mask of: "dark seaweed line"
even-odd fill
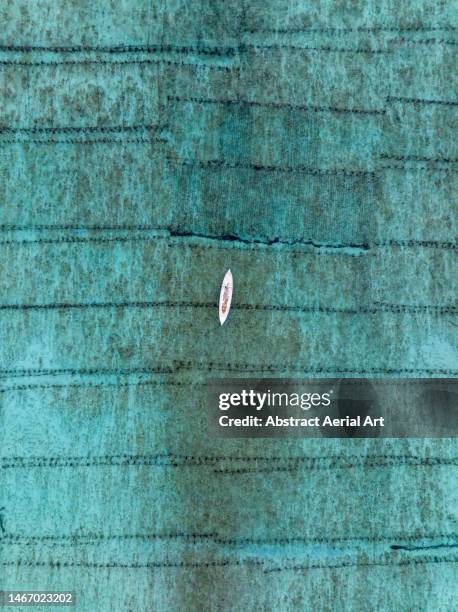
[[[23,140],[0,140],[0,145],[6,145],[21,144],[25,145],[29,144],[50,145],[60,144],[83,145],[108,144],[116,144],[123,145],[128,143],[145,144],[157,142],[164,143],[169,142],[163,138],[139,138],[131,139],[133,138],[121,139],[110,139],[102,138],[104,139],[90,140],[77,140],[73,139],[61,140],[39,140],[35,139]]]
[[[252,474],[297,473],[303,470],[322,471],[330,471],[359,468],[365,470],[372,468],[408,467],[417,468],[421,467],[458,466],[458,461],[446,463],[424,462],[373,461],[375,462],[353,463],[330,465],[302,465],[266,468],[227,468],[221,469],[213,468],[212,472],[216,475],[227,475],[234,476]],[[173,468],[202,467],[212,467],[213,464],[200,461],[194,462],[190,461],[181,463],[158,461],[138,461],[116,463],[99,461],[95,463],[91,462],[63,462],[46,464],[38,462],[34,463],[2,463],[0,469],[48,469],[114,467],[150,467]]]
[[[441,157],[437,158],[429,157],[424,157],[417,155],[404,155],[406,156],[398,155],[392,155],[384,153],[379,155],[380,159],[385,159],[393,161],[409,161],[422,162],[445,163],[458,163],[458,158],[449,158]]]
[[[160,53],[172,53],[187,55],[191,54],[218,57],[227,57],[232,58],[248,49],[283,49],[303,51],[312,50],[328,52],[375,53],[392,53],[389,49],[334,47],[330,45],[304,46],[281,43],[266,44],[258,43],[242,43],[237,46],[222,47],[214,46],[179,46],[167,44],[153,45],[133,45],[107,46],[54,46],[0,45],[0,53],[67,53],[71,54],[88,53],[99,53],[112,55],[116,54],[145,53],[149,54]],[[400,38],[399,43],[420,44],[456,44],[455,41],[443,39],[434,39],[412,40]],[[399,41],[389,41],[390,44]]]
[[[331,465],[318,465],[313,467],[300,465],[290,466],[283,466],[252,468],[213,468],[214,474],[235,476],[239,475],[256,474],[293,473],[297,473],[302,469],[325,470],[353,469],[360,468],[365,470],[369,468],[396,467],[434,467],[438,465],[443,465],[458,466],[458,460],[447,464],[432,462],[414,462],[412,461],[400,462],[392,460],[385,460],[381,461],[366,461],[363,463],[353,462]]]
[[[0,52],[21,53],[37,52],[50,53],[82,53],[91,52],[112,54],[131,53],[166,53],[195,54],[215,56],[234,56],[237,51],[237,47],[199,46],[181,46],[166,44],[158,45],[130,45],[108,46],[85,46],[81,45],[73,46],[57,46],[19,45],[0,45]]]
[[[384,559],[377,561],[347,561],[331,564],[322,564],[318,563],[308,564],[298,564],[287,566],[283,566],[271,568],[264,568],[264,573],[269,573],[287,571],[299,571],[315,569],[342,569],[352,567],[363,567],[386,566],[394,565],[397,566],[411,566],[427,564],[446,563],[454,563],[458,562],[458,556],[450,557],[445,557],[430,556],[405,559]]]
[[[255,28],[245,29],[244,32],[254,34],[258,33],[271,34],[282,34],[308,32],[332,33],[345,32],[370,32],[374,33],[379,32],[418,32],[441,31],[456,31],[456,28],[452,26],[421,26],[389,27],[380,26],[342,27],[312,27],[282,28]]]
[[[407,97],[391,96],[387,96],[387,102],[397,102],[408,103],[416,105],[435,105],[456,106],[458,105],[458,101],[437,100],[431,99],[411,98]]]
[[[346,177],[363,176],[374,177],[379,173],[386,170],[419,171],[428,171],[452,173],[458,171],[456,168],[446,168],[426,166],[419,166],[407,167],[403,165],[384,165],[372,170],[355,169],[339,167],[335,168],[319,168],[302,165],[294,166],[267,165],[258,163],[245,163],[223,159],[204,160],[196,158],[179,158],[166,155],[164,159],[173,165],[187,167],[191,167],[208,168],[216,170],[250,170],[271,173],[284,173],[301,175],[324,176],[348,176]]]
[[[403,172],[413,171],[415,172],[419,171],[442,172],[449,174],[453,173],[458,172],[458,168],[445,168],[430,166],[421,166],[391,165],[385,165],[377,168],[376,172],[380,172],[383,170],[399,170]]]
[[[455,242],[441,241],[419,240],[385,240],[387,241],[375,242],[374,241],[374,245],[380,247],[393,247],[397,246],[402,248],[403,247],[420,247],[433,248],[456,249],[458,244]]]
[[[183,102],[192,102],[204,104],[240,105],[279,108],[284,108],[294,110],[308,110],[318,112],[322,112],[327,111],[339,113],[350,113],[374,115],[382,115],[386,114],[386,109],[352,109],[330,106],[298,105],[288,103],[255,101],[238,98],[234,99],[219,99],[192,97],[168,96],[168,101]],[[386,103],[399,102],[407,104],[430,105],[439,105],[454,106],[458,105],[458,101],[437,100],[429,99],[386,96]]]
[[[319,112],[352,113],[366,115],[386,115],[386,108],[378,109],[364,109],[317,105],[307,105],[295,104],[284,102],[267,102],[243,99],[244,98],[228,99],[219,99],[192,97],[168,96],[168,101],[185,102],[192,102],[204,104],[239,105],[273,108]],[[458,101],[437,100],[431,99],[409,98],[389,96],[385,99],[388,103],[395,102],[402,102],[406,104],[433,105],[445,105],[454,106],[458,105]]]
[[[190,158],[178,158],[165,155],[165,159],[170,163],[174,165],[218,169],[244,169],[276,173],[305,174],[309,175],[326,176],[342,175],[343,176],[374,176],[376,172],[365,170],[358,170],[343,168],[329,168],[331,169],[317,168],[303,165],[293,166],[276,166],[253,163],[244,163],[222,159],[205,160]]]
[[[87,243],[138,242],[164,240],[169,241],[167,247],[186,248],[200,250],[214,249],[221,250],[229,247],[169,242],[174,238],[200,238],[225,242],[238,243],[254,247],[259,244],[261,245],[284,244],[290,246],[301,245],[334,250],[345,248],[368,250],[372,247],[367,243],[352,243],[326,244],[307,239],[280,238],[270,239],[245,239],[227,235],[215,236],[209,234],[189,233],[182,230],[173,229],[169,226],[136,228],[137,230],[158,231],[168,231],[168,235],[139,236],[86,237],[74,236],[44,239],[16,239],[0,240],[0,245],[13,245]],[[418,241],[407,241],[403,243],[398,241],[397,246],[434,246],[440,244],[446,248],[450,248],[453,243],[429,243]],[[312,251],[304,251],[295,249],[287,252],[308,255],[318,252]],[[10,231],[9,229],[0,227],[0,231]],[[84,230],[90,231],[95,228],[88,227]],[[106,231],[108,228],[99,228],[99,231]],[[32,226],[28,229],[34,230],[39,228]],[[58,225],[51,229],[59,229]],[[374,242],[372,246],[380,246]],[[128,229],[124,227],[117,230]],[[234,246],[229,248],[234,251]],[[264,256],[268,251],[263,251]],[[407,242],[414,242],[408,245]],[[251,248],[247,250],[256,250]]]
[[[379,313],[406,314],[432,313],[438,315],[458,314],[458,307],[451,305],[435,305],[421,304],[417,305],[380,303],[380,305],[355,308],[347,308],[316,306],[301,306],[266,304],[241,304],[232,305],[237,310],[258,311],[293,312],[333,314],[337,313],[355,315],[374,315]],[[49,310],[72,310],[127,308],[195,308],[212,309],[217,308],[217,303],[209,302],[181,301],[126,301],[124,302],[104,302],[70,303],[22,304],[0,304],[0,311]]]
[[[266,49],[269,50],[280,50],[284,49],[292,51],[315,51],[324,52],[347,53],[357,53],[372,54],[376,55],[381,54],[392,54],[393,50],[390,46],[407,44],[410,45],[433,45],[454,46],[458,44],[456,41],[443,39],[410,40],[403,38],[387,41],[388,48],[380,48],[376,49],[369,47],[359,47],[355,48],[345,47],[333,47],[329,45],[315,46],[305,46],[293,44],[241,44],[239,50],[242,52],[249,49],[258,50]]]
[[[197,562],[177,561],[171,561],[136,563],[107,562],[107,563],[63,561],[50,560],[46,561],[32,561],[20,559],[0,562],[3,567],[48,567],[56,569],[77,567],[91,569],[130,569],[189,568],[210,568],[236,566],[248,566],[259,567],[265,573],[321,569],[342,569],[354,567],[397,566],[411,566],[427,564],[450,563],[458,563],[458,557],[447,557],[429,556],[404,559],[394,556],[390,559],[386,558],[372,561],[346,561],[338,563],[316,563],[275,567],[267,568],[265,562],[251,559],[243,560],[230,560]]]
[[[356,374],[430,375],[454,377],[458,376],[458,370],[442,368],[390,368],[386,367],[372,368],[331,368],[317,367],[313,368],[284,363],[280,364],[257,364],[177,361],[173,361],[169,367],[121,368],[117,369],[103,368],[59,368],[53,369],[49,368],[41,369],[36,368],[20,369],[0,369],[0,377],[23,377],[52,376],[65,374],[70,375],[118,375],[141,374],[173,374],[185,370],[196,370],[206,372],[222,372],[226,371],[241,372],[271,372],[280,373],[297,372],[313,374],[328,374],[334,377],[339,374]]]
[[[115,455],[85,456],[45,457],[41,456],[37,457],[26,456],[20,457],[0,457],[0,460],[5,459],[17,461],[42,460],[48,461],[71,460],[85,460],[90,459],[108,461],[114,460],[119,461],[133,461],[146,459],[161,460],[186,461],[199,462],[212,465],[216,462],[222,461],[241,462],[256,462],[260,461],[273,462],[304,463],[317,464],[332,461],[364,461],[369,458],[371,460],[407,460],[432,462],[438,464],[453,462],[453,464],[458,463],[458,457],[447,459],[440,456],[436,457],[400,454],[379,454],[367,455],[359,454],[321,455],[316,456],[304,455],[289,456],[279,455],[193,455],[167,452],[148,455],[119,454]]]
[[[353,244],[327,245],[308,240],[299,240],[285,241],[277,240],[265,243],[259,240],[237,242],[220,237],[205,236],[208,240],[223,241],[222,245],[199,244],[184,242],[174,242],[170,240],[179,236],[172,234],[165,236],[127,236],[99,238],[95,237],[65,237],[54,239],[39,239],[33,240],[19,239],[0,240],[0,245],[11,245],[24,246],[36,244],[49,245],[88,243],[97,243],[102,244],[131,242],[136,243],[161,240],[167,241],[166,247],[171,248],[188,249],[203,252],[213,249],[218,251],[227,250],[238,250],[242,253],[247,251],[261,253],[255,247],[259,244],[263,245],[276,244],[314,246],[313,250],[288,249],[287,251],[271,251],[267,250],[262,252],[263,256],[267,254],[290,255],[294,258],[302,256],[313,256],[342,254],[351,256],[360,255],[359,248],[363,252],[371,248],[361,244]],[[414,240],[412,244],[395,244],[390,246],[425,247],[447,249],[455,249],[456,245],[452,243],[446,243],[416,244]],[[338,250],[346,247],[357,250],[351,253]],[[240,249],[240,244],[250,245],[246,248]],[[192,236],[191,233],[188,237],[205,238],[199,235]],[[228,241],[234,246],[225,246]],[[154,229],[159,231],[160,227]]]
[[[166,124],[162,125],[158,124],[140,124],[136,125],[124,125],[102,126],[40,126],[42,127],[33,126],[29,127],[23,126],[16,127],[12,126],[0,126],[0,133],[16,134],[19,133],[33,134],[50,133],[54,134],[67,133],[73,134],[76,133],[87,133],[91,134],[96,133],[120,133],[142,131],[159,130],[169,128]]]
[[[311,457],[249,457],[174,455],[165,453],[153,455],[122,455],[59,457],[1,457],[1,469],[73,468],[120,467],[163,467],[168,468],[191,467],[212,467],[215,474],[241,475],[250,473],[281,472],[297,472],[304,469],[309,470],[327,470],[384,467],[425,467],[458,466],[458,458],[430,457],[424,457],[404,455],[383,455]],[[217,468],[216,464],[221,461],[234,463],[246,461],[285,462],[285,466],[234,468]]]
[[[435,44],[457,46],[458,42],[454,40],[440,39],[435,38],[425,39],[416,39],[400,38],[398,41],[403,44],[426,45],[433,45]],[[391,44],[398,42],[395,40],[388,43]]]
[[[352,113],[366,115],[384,115],[387,111],[384,109],[349,109],[340,107],[328,106],[304,105],[297,105],[288,103],[270,102],[261,102],[239,98],[235,99],[218,99],[191,97],[169,96],[166,98],[171,102],[189,102],[201,104],[208,104],[235,105],[273,108],[304,111],[319,112]]]
[[[245,44],[240,45],[239,49],[241,53],[247,50],[281,50],[285,49],[289,51],[312,51],[336,53],[358,53],[379,55],[382,54],[390,54],[394,51],[390,49],[355,48],[347,48],[327,46],[304,46],[289,44]]]
[[[4,393],[14,391],[23,391],[31,389],[56,389],[79,388],[99,388],[112,387],[119,388],[136,386],[198,386],[203,385],[206,383],[191,381],[132,381],[134,382],[116,383],[78,383],[56,384],[42,384],[20,385],[12,387],[8,387],[0,388],[0,393]]]
[[[63,66],[102,65],[106,66],[111,65],[159,65],[189,67],[212,70],[217,70],[231,72],[238,72],[239,66],[227,66],[201,63],[177,61],[162,59],[144,59],[142,60],[122,60],[118,61],[100,60],[87,60],[75,61],[71,60],[65,61],[29,61],[29,62],[10,60],[0,60],[0,66],[20,66],[24,67],[55,66]]]
[[[53,384],[34,384],[20,385],[0,388],[0,393],[31,390],[38,389],[42,390],[51,389],[86,388],[108,388],[112,387],[117,388],[130,387],[153,386],[204,386],[208,383],[199,381],[141,381],[136,381],[121,383],[114,382],[112,383],[75,383]],[[436,379],[424,379],[422,384],[429,383],[436,385],[449,384],[448,380]],[[413,379],[405,379],[402,384],[419,384]],[[391,384],[390,380],[379,379],[376,384]],[[353,384],[360,384],[358,381],[353,381]],[[363,380],[361,384],[365,384]]]
[[[136,368],[122,368],[118,369],[100,368],[86,368],[78,369],[70,368],[48,369],[33,369],[11,370],[4,369],[0,371],[0,376],[22,377],[23,376],[42,376],[67,374],[70,375],[95,375],[99,374],[116,375],[143,374],[172,374],[177,371],[177,365],[167,368],[162,367]]]
[[[387,48],[358,47],[354,48],[348,47],[334,47],[329,45],[315,46],[307,46],[292,44],[281,44],[277,43],[269,44],[241,44],[238,51],[243,52],[251,49],[256,51],[265,49],[270,50],[281,50],[285,49],[289,51],[313,51],[335,53],[357,53],[378,55],[383,54],[391,54],[395,51],[391,47],[394,45],[407,45],[411,46],[416,45],[430,45],[453,46],[458,44],[456,41],[443,39],[436,39],[411,40],[402,38],[387,41]]]
[[[181,302],[175,301],[133,301],[129,302],[100,302],[78,303],[58,303],[36,304],[0,304],[0,310],[10,310],[14,311],[29,310],[67,310],[100,309],[125,308],[211,308],[217,307],[217,303],[207,302],[209,303],[186,301]]]
[[[94,225],[83,226],[79,225],[5,225],[0,225],[0,232],[32,230],[36,231],[51,230],[72,231],[168,231],[169,235],[142,236],[83,237],[79,236],[62,237],[51,239],[13,239],[0,241],[0,245],[21,244],[19,245],[40,244],[89,243],[134,242],[161,240],[170,241],[171,238],[180,237],[180,233],[186,234],[182,228],[172,228],[171,226],[133,225],[100,226]],[[333,249],[348,248],[360,248],[366,250],[376,247],[408,247],[452,249],[457,249],[457,243],[449,241],[421,240],[390,240],[369,242],[361,242],[330,244],[322,243],[309,239],[287,237],[270,240],[266,236],[256,240],[242,242],[251,248],[243,250],[257,250],[257,244],[288,244],[292,246],[296,244]],[[234,250],[235,247],[196,244],[177,242],[169,242],[168,246],[172,247],[202,250],[214,249],[221,250],[227,249]],[[190,233],[185,236],[215,240],[226,241],[226,236],[192,234]],[[291,250],[290,253],[302,255],[318,254],[314,251]],[[286,253],[283,251],[262,251],[263,255],[270,253]]]
[[[369,542],[373,543],[392,542],[418,542],[424,540],[458,540],[458,534],[454,533],[424,534],[417,535],[400,533],[391,535],[371,536],[366,535],[354,536],[312,536],[308,537],[296,536],[284,538],[266,538],[224,537],[216,533],[194,533],[175,532],[171,533],[150,533],[116,534],[93,533],[85,534],[73,534],[27,535],[6,533],[0,536],[0,542],[8,545],[42,543],[67,543],[72,546],[85,545],[100,545],[112,541],[159,541],[182,540],[186,542],[212,541],[217,544],[232,546],[255,545],[280,545],[285,546],[297,544],[343,544],[355,542]]]
[[[19,567],[40,567],[63,568],[79,567],[93,569],[114,569],[119,568],[124,569],[129,568],[134,569],[151,568],[149,569],[170,568],[190,568],[205,567],[209,568],[235,566],[256,565],[263,566],[264,562],[250,560],[242,561],[236,560],[232,561],[228,560],[220,561],[198,562],[173,561],[137,563],[102,563],[80,562],[50,561],[28,561],[19,559],[15,561],[5,561],[1,563],[2,566]]]

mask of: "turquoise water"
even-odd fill
[[[254,2],[178,1],[156,4],[145,0],[89,2],[11,0],[0,5],[0,230],[0,399],[2,464],[0,494],[0,589],[75,590],[78,611],[325,610],[451,610],[456,608],[457,445],[454,440],[225,440],[208,438],[204,381],[219,377],[456,377],[458,370],[456,319],[456,163],[457,157],[456,3],[418,0],[402,6],[390,0]],[[220,327],[217,304],[223,275],[230,267],[234,276],[234,296],[228,321]]]

